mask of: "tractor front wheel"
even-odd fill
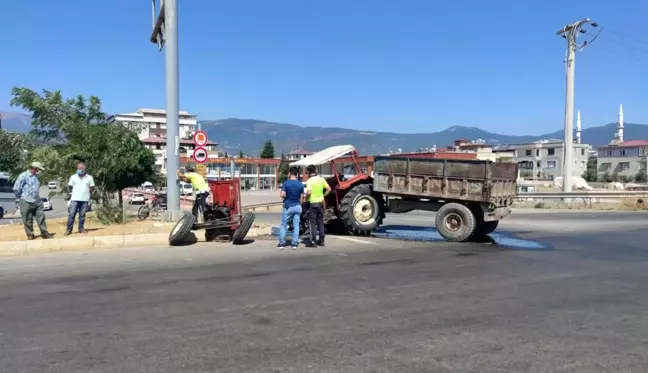
[[[382,223],[384,216],[384,200],[381,194],[372,192],[372,187],[368,184],[361,184],[355,186],[349,190],[343,198],[340,207],[341,219],[350,234],[359,235],[371,235]]]

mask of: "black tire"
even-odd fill
[[[173,246],[182,244],[190,233],[195,221],[195,217],[190,214],[184,214],[176,224],[172,230],[169,236],[169,244]]]
[[[478,229],[479,233],[486,235],[487,235],[495,231],[498,226],[499,222],[499,220],[494,220],[496,221],[487,221],[481,222],[479,227]]]
[[[243,217],[241,223],[234,233],[232,237],[232,243],[236,245],[242,244],[247,234],[251,228],[255,219],[255,214],[252,212],[247,212]]]
[[[141,206],[138,210],[137,215],[138,220],[144,220],[148,217],[149,217],[151,210],[148,206],[144,205],[145,206]]]
[[[4,208],[3,210],[2,206],[0,206],[0,219],[4,218]]]
[[[437,213],[435,221],[436,228],[440,234],[447,240],[453,242],[465,242],[471,240],[477,229],[477,220],[473,212],[467,206],[457,203],[447,203],[441,207]]]
[[[341,219],[348,233],[355,235],[371,235],[381,225],[385,215],[384,210],[385,203],[382,194],[372,192],[372,187],[368,184],[361,184],[355,186],[349,190],[343,198],[340,207]],[[354,215],[354,210],[359,203],[363,203],[361,216]]]

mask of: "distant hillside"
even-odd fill
[[[27,114],[10,112],[0,112],[0,115],[2,115],[2,129],[7,131],[14,132],[19,132],[24,133],[30,131],[31,121],[31,115]]]
[[[435,144],[439,147],[449,146],[457,139],[466,139],[471,140],[482,139],[491,144],[517,144],[552,138],[563,138],[563,130],[539,136],[514,136],[491,133],[474,127],[454,126],[439,132],[412,134],[362,131],[339,128],[303,127],[295,125],[244,119],[202,120],[202,127],[208,134],[210,139],[217,142],[221,148],[231,153],[241,150],[249,154],[258,154],[264,142],[269,139],[273,141],[278,152],[292,150],[299,147],[309,150],[319,150],[333,145],[346,144],[354,145],[361,154],[377,154],[400,148],[404,151],[414,151],[420,148],[428,148]],[[581,133],[582,141],[596,146],[609,143],[616,131],[616,124],[608,124],[603,126],[588,128]],[[648,139],[648,125],[634,124],[625,124],[625,138],[630,139]]]
[[[259,120],[230,118],[230,119],[200,121],[209,138],[219,144],[219,148],[233,154],[243,150],[246,154],[255,155],[259,154],[263,144],[268,139],[272,140],[278,153],[295,149],[299,147],[308,150],[317,151],[332,145],[349,144],[354,145],[361,154],[377,154],[399,149],[406,151],[414,151],[420,148],[428,148],[435,144],[439,147],[449,146],[457,139],[466,139],[471,140],[482,139],[491,144],[517,144],[552,138],[563,138],[562,130],[540,136],[512,136],[492,133],[473,127],[454,126],[439,132],[412,134],[404,134],[385,132],[362,131],[340,128],[306,127],[290,124],[268,122]],[[609,143],[616,131],[616,124],[612,123],[602,126],[585,129],[582,133],[582,141],[596,146]],[[31,118],[28,114],[14,113],[0,113],[4,115],[3,128],[9,131],[26,132],[30,129]],[[625,128],[625,139],[648,139],[648,125],[626,123]]]

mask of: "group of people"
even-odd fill
[[[40,174],[44,169],[43,165],[39,162],[33,162],[27,171],[21,173],[15,182],[13,190],[16,198],[16,202],[20,211],[23,220],[24,228],[28,240],[35,239],[33,223],[35,218],[41,234],[41,238],[46,239],[54,237],[48,230],[44,210],[44,204],[40,194]],[[87,233],[84,227],[86,213],[95,185],[92,176],[88,175],[84,163],[78,163],[76,171],[69,179],[67,188],[70,195],[70,205],[68,211],[68,217],[65,235],[70,235],[73,231],[76,215],[79,214],[78,233]]]
[[[306,244],[307,247],[325,246],[324,214],[325,206],[325,198],[331,192],[331,188],[325,179],[317,174],[315,166],[311,165],[306,168],[309,176],[305,186],[298,178],[299,167],[292,167],[289,171],[289,179],[282,184],[280,195],[283,200],[283,210],[280,231],[279,242],[277,246],[278,250],[283,250],[286,245],[285,239],[288,223],[292,221],[293,230],[292,234],[291,245],[293,250],[298,248],[300,233],[300,221],[303,210],[302,205],[305,201],[308,211],[308,217],[310,225],[310,238]]]

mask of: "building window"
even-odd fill
[[[556,168],[556,161],[547,161],[547,168],[554,169],[552,168]]]
[[[626,151],[627,150],[624,149],[620,150],[620,152],[621,156],[625,156],[626,155]]]
[[[584,156],[585,154],[585,149],[581,149],[581,155]]]
[[[155,149],[160,150],[161,148],[161,144],[156,144],[155,147]]]
[[[532,151],[530,150],[526,150],[525,153],[526,156],[530,156],[532,155]]]
[[[555,154],[555,149],[553,148],[548,148],[550,149],[547,149],[549,157],[550,156],[556,155]]]
[[[537,161],[536,167],[539,168],[541,167],[541,161]]]
[[[620,162],[619,165],[619,169],[622,171],[628,170],[630,169],[630,165],[629,162]]]
[[[600,167],[600,170],[603,171],[609,171],[611,168],[611,163],[602,163]]]
[[[611,156],[612,154],[612,150],[607,150],[606,153],[607,156]]]

